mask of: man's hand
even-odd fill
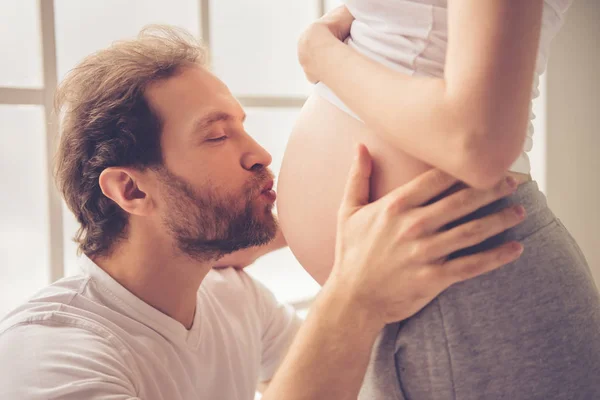
[[[516,182],[508,177],[491,190],[462,189],[431,204],[426,204],[459,182],[440,170],[431,170],[374,202],[368,203],[371,160],[367,149],[361,145],[350,172],[343,201],[339,211],[336,256],[336,261],[330,279],[330,286],[338,286],[337,290],[354,299],[357,309],[377,318],[380,325],[402,320],[416,313],[440,293],[453,284],[493,270],[518,258],[523,250],[519,243],[511,242],[489,251],[446,261],[446,257],[456,251],[476,244],[520,223],[525,218],[523,206],[514,206],[480,219],[463,224],[448,231],[439,231],[447,224],[473,212],[483,206],[515,192]]]
[[[495,200],[510,194],[517,188],[513,181],[505,181],[492,190],[462,189],[434,203],[427,204],[458,182],[438,169],[429,171],[372,203],[368,203],[371,171],[371,160],[367,149],[361,145],[352,166],[339,212],[335,264],[332,274],[315,301],[288,354],[262,399],[292,400],[319,399],[356,400],[375,339],[386,323],[402,320],[414,314],[445,289],[454,283],[488,272],[519,257],[523,247],[516,243],[510,243],[489,251],[448,261],[446,257],[455,251],[475,244],[519,223],[523,218],[523,209],[514,207],[440,233],[441,227]]]
[[[276,235],[272,241],[265,245],[252,247],[240,250],[226,255],[215,261],[213,268],[219,269],[220,268],[227,268],[232,267],[238,269],[242,269],[254,263],[257,259],[266,254],[287,246],[287,243],[280,228],[276,234]]]
[[[326,50],[331,45],[337,42],[342,42],[349,36],[352,23],[354,18],[345,6],[339,6],[326,14],[308,27],[301,36],[298,43],[298,58],[307,78],[311,83],[315,83],[319,81],[319,74],[317,69],[320,51]]]

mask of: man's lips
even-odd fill
[[[274,183],[274,181],[273,180],[269,180],[263,187],[262,193],[263,192],[264,194],[264,192],[272,190]]]
[[[275,202],[276,198],[276,193],[273,189],[273,184],[274,184],[273,180],[269,180],[263,187],[263,190],[261,191],[261,195],[271,202]]]

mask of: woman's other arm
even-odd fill
[[[299,57],[309,79],[324,82],[369,126],[390,143],[427,163],[446,171],[474,187],[489,187],[498,182],[522,151],[528,123],[529,107],[541,27],[543,0],[449,0],[448,9],[449,38],[444,76],[440,78],[414,77],[390,69],[358,53],[342,43],[343,35],[347,33],[352,19],[347,10],[342,8],[312,25],[300,40]]]

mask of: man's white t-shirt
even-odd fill
[[[60,280],[44,289],[26,303],[8,315],[0,324],[0,399],[39,400],[59,399],[80,400],[120,400],[124,399],[169,400],[209,399],[214,400],[249,400],[254,398],[256,383],[271,379],[300,323],[292,309],[278,303],[269,291],[242,271],[228,269],[209,272],[198,291],[196,312],[192,328],[188,330],[180,323],[145,303],[128,291],[89,259],[82,258],[82,274]]]

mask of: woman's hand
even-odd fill
[[[329,12],[308,27],[300,37],[298,45],[298,58],[307,78],[311,83],[315,83],[319,81],[319,55],[323,51],[327,51],[329,46],[338,44],[344,41],[349,36],[352,23],[354,18],[345,6],[340,6]]]

